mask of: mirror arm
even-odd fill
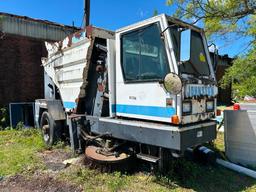
[[[162,84],[160,85],[164,84],[164,79],[160,79],[162,80],[159,80],[159,84]]]
[[[212,42],[210,45],[207,46],[210,47],[213,45],[215,49],[217,47],[215,43]]]
[[[178,24],[172,24],[174,25],[170,25],[167,27],[160,33],[161,37],[162,37],[165,32],[170,28],[177,25]]]
[[[218,51],[217,47],[215,43],[211,43],[211,44],[207,46],[209,47],[213,45],[214,47],[214,52],[213,55],[214,53],[213,62],[214,72],[216,73],[218,61]]]

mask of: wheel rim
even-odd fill
[[[49,122],[46,118],[45,121],[42,127],[43,137],[45,142],[48,142],[50,137],[50,127]]]

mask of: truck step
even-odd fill
[[[147,154],[139,153],[137,154],[136,155],[138,159],[139,159],[153,163],[157,163],[160,159],[159,157],[152,156]]]

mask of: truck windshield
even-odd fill
[[[203,42],[203,39],[200,33],[192,30],[191,33],[191,39],[189,43],[190,43],[190,55],[189,60],[183,62],[179,65],[179,69],[180,73],[192,74],[198,76],[209,76],[210,72],[209,65],[207,60]],[[173,25],[170,29],[171,36],[174,48],[174,50],[177,61],[180,61],[180,54],[181,36],[179,30],[180,27],[178,26]]]

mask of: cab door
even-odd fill
[[[159,83],[170,71],[170,66],[167,57],[164,41],[161,37],[161,33],[160,22],[156,22],[142,27],[121,33],[117,37],[117,46],[120,50],[119,55],[117,52],[116,73],[116,105],[112,106],[115,111],[117,116],[150,120],[166,122],[171,122],[171,117],[176,114],[175,105],[175,97],[167,93],[161,83]]]

